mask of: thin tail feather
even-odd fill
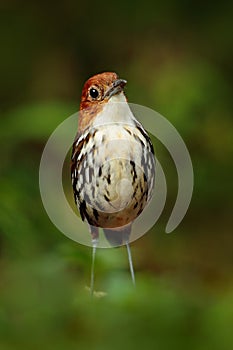
[[[112,246],[118,246],[123,244],[129,241],[129,237],[131,232],[131,228],[132,224],[131,223],[127,225],[122,227],[108,229],[104,228],[103,230],[106,238]]]
[[[132,281],[135,286],[135,278],[133,264],[130,248],[129,243],[129,239],[131,231],[131,227],[132,225],[131,223],[123,227],[112,229],[104,229],[103,228],[106,239],[110,242],[110,244],[114,246],[118,246],[124,244],[126,244],[128,256],[129,265]]]

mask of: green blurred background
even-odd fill
[[[233,349],[232,327],[233,323],[233,254],[232,219],[233,189],[232,181],[233,159],[233,125],[232,112],[233,54],[232,35],[233,29],[232,2],[174,1],[122,1],[80,2],[72,0],[60,2],[17,2],[3,0],[1,4],[0,34],[1,38],[1,85],[0,89],[1,113],[0,144],[1,148],[0,277],[0,350],[42,349],[139,349],[143,348],[166,349]],[[177,194],[177,177],[173,162],[166,150],[155,141],[155,146],[168,180],[168,200],[163,214],[154,228],[146,235],[131,246],[136,271],[137,289],[132,289],[125,248],[97,250],[96,289],[105,293],[104,297],[91,299],[85,287],[89,285],[91,249],[72,242],[58,231],[49,220],[41,202],[38,184],[38,171],[41,154],[46,140],[59,123],[78,110],[82,85],[87,78],[96,73],[109,70],[128,80],[127,93],[129,101],[150,107],[167,117],[179,131],[188,146],[194,166],[195,185],[192,203],[184,220],[173,234],[165,234],[165,226]]]

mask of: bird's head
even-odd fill
[[[88,79],[84,85],[82,92],[80,110],[89,106],[95,104],[107,103],[109,99],[113,96],[118,94],[122,92],[127,82],[123,79],[119,79],[116,73],[110,72],[106,72],[104,73],[98,74]]]
[[[85,129],[86,126],[90,124],[91,120],[97,115],[112,98],[124,94],[124,88],[127,82],[127,81],[123,79],[119,79],[118,75],[113,72],[103,72],[105,73],[98,74],[88,79],[85,83],[82,91],[80,107],[79,132]]]

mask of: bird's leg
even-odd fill
[[[98,240],[97,239],[93,239],[92,242],[92,259],[91,274],[90,291],[90,292],[93,297],[94,289],[94,284],[95,264],[96,250],[98,242]]]
[[[135,276],[134,271],[132,258],[131,253],[129,242],[127,240],[126,244],[128,256],[129,265],[132,279],[133,284],[135,287]]]
[[[98,245],[98,241],[99,235],[98,228],[96,227],[91,226],[90,228],[92,237],[92,258],[91,273],[90,290],[91,296],[93,296],[94,292],[95,269],[95,265],[96,249]]]

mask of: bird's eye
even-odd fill
[[[89,92],[90,96],[94,99],[98,98],[99,94],[99,91],[95,88],[91,88]]]

